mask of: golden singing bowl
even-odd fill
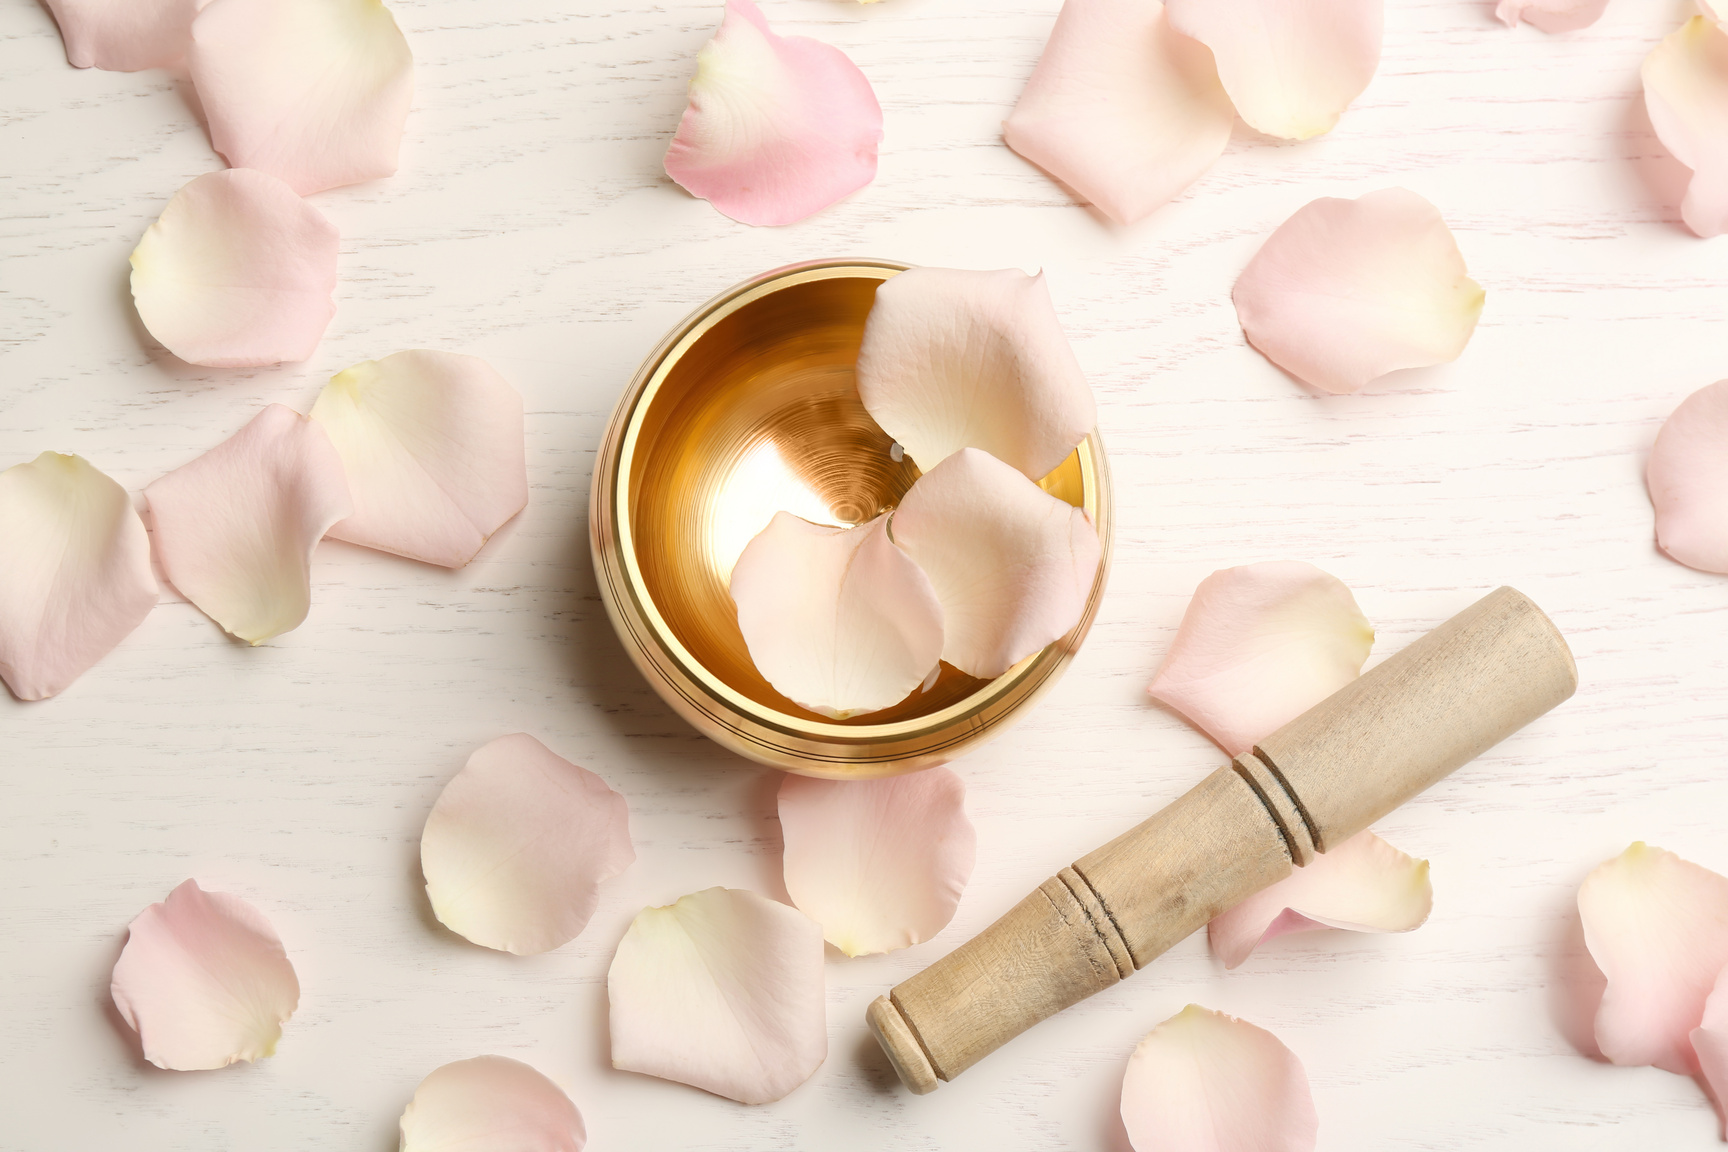
[[[732,566],[748,541],[780,510],[834,526],[859,524],[894,506],[920,474],[910,459],[895,460],[891,440],[866,413],[854,385],[854,364],[876,287],[908,266],[878,259],[802,263],[766,273],[712,299],[671,332],[646,359],[613,414],[597,459],[591,494],[591,542],[598,583],[609,615],[627,652],[655,690],[699,731],[739,754],[784,770],[834,779],[886,776],[944,763],[1006,729],[1063,671],[1090,626],[1105,585],[1111,536],[1111,505],[1104,451],[1095,431],[1041,484],[1047,491],[1087,511],[1099,532],[1103,557],[1082,618],[1072,631],[991,681],[974,679],[943,663],[936,683],[892,708],[839,722],[802,708],[774,690],[754,667],[727,589]]]

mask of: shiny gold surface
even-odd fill
[[[864,411],[853,383],[853,363],[877,284],[905,266],[885,262],[859,261],[793,266],[740,285],[695,313],[650,356],[616,410],[597,463],[591,506],[592,541],[603,598],[628,652],[662,696],[703,732],[742,754],[787,770],[834,777],[887,775],[942,762],[991,734],[1053,679],[1084,635],[1104,583],[1109,541],[1109,502],[1101,452],[1094,435],[1043,482],[1047,490],[1089,511],[1099,528],[1106,552],[1085,618],[1072,633],[993,681],[979,681],[944,664],[935,686],[888,710],[838,722],[801,709],[768,686],[749,658],[726,587],[732,565],[745,545],[782,508],[822,524],[855,525],[893,507],[919,474],[910,460],[894,461],[891,440]]]

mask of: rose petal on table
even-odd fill
[[[1587,948],[1608,982],[1594,1023],[1596,1040],[1604,1056],[1619,1065],[1650,1065],[1687,1076],[1699,1071],[1689,1034],[1701,1025],[1706,1002],[1722,969],[1728,965],[1728,879],[1661,849],[1636,841],[1624,853],[1594,870],[1579,887],[1578,904]]]
[[[431,907],[442,924],[476,944],[521,955],[540,953],[559,947],[580,933],[596,909],[599,883],[625,870],[635,860],[625,800],[597,775],[556,755],[534,737],[520,733],[497,738],[476,751],[444,788],[427,819],[421,839],[421,863]]]
[[[1594,24],[1605,11],[1608,0],[1500,0],[1495,15],[1509,27],[1515,27],[1521,20],[1549,34],[1578,30]]]
[[[576,1106],[554,1082],[527,1064],[501,1056],[487,1055],[442,1065],[423,1079],[400,1119],[400,1152],[581,1152],[586,1142],[585,1124]]]
[[[352,511],[340,458],[321,427],[280,404],[271,404],[232,437],[195,460],[153,482],[144,490],[153,522],[155,551],[167,577],[182,594],[230,633],[255,645],[300,625],[310,606],[310,557],[320,537]]]
[[[1680,206],[1683,222],[1700,237],[1712,237],[1728,231],[1728,33],[1708,17],[1696,16],[1662,41],[1644,60],[1641,70],[1646,109],[1658,137],[1666,149],[1693,173]]]
[[[235,169],[199,175],[176,194],[131,254],[131,289],[140,318],[150,333],[174,355],[192,364],[217,367],[257,366],[305,360],[314,352],[333,314],[339,243],[336,227],[285,184],[264,172]]]
[[[878,288],[865,328],[857,362],[857,386],[866,410],[926,473],[962,447],[980,448],[1038,480],[1062,463],[1097,422],[1094,398],[1058,320],[1042,275],[1029,276],[1017,270],[983,271],[915,268],[891,277]]]
[[[1382,48],[1383,0],[1312,0],[1294,5],[1283,0],[1168,0],[1166,10],[1173,29],[1211,48],[1223,86],[1243,120],[1261,133],[1300,141],[1330,131],[1348,105],[1366,88],[1376,71]]]
[[[146,1058],[160,1068],[176,1070],[204,1070],[273,1055],[284,1025],[297,1007],[300,986],[278,936],[263,915],[245,901],[228,894],[204,891],[190,878],[172,891],[164,902],[150,905],[130,923],[128,940],[113,971],[111,995],[122,1017],[139,1034]]]
[[[1233,755],[1239,755],[1358,676],[1373,643],[1374,633],[1347,586],[1335,577],[1306,562],[1277,561],[1233,567],[1212,573],[1196,588],[1168,652],[1149,688],[1150,695],[1180,712]]]
[[[1309,1152],[1316,1147],[1318,1119],[1305,1073],[1299,1059],[1272,1033],[1236,1018],[1191,1004],[1155,1028],[1139,1043],[1129,1060],[1122,1087],[1121,1113],[1132,1147],[1139,1152]]]
[[[975,678],[994,678],[1072,630],[1084,614],[1101,559],[1101,544],[1087,513],[1047,493],[1015,469],[983,451],[965,447],[922,476],[903,498],[891,521],[892,538],[928,576],[941,606],[945,628],[941,658]]]
[[[1411,931],[1425,922],[1432,908],[1432,894],[1428,861],[1412,858],[1366,830],[1317,856],[1306,866],[1295,869],[1287,878],[1264,889],[1213,919],[1207,929],[1212,952],[1231,969],[1241,964],[1259,944],[1284,934],[1329,928],[1378,933]]]
[[[1464,350],[1483,307],[1484,291],[1468,275],[1459,247],[1436,208],[1417,194],[1392,187],[1351,200],[1324,197],[1305,206],[1273,232],[1236,281],[1233,298],[1243,330],[1252,345],[1285,371],[1328,393],[1355,392],[1390,371],[1454,361]]]
[[[232,167],[260,169],[280,178],[302,195],[391,175],[398,169],[398,154],[413,93],[413,57],[388,7],[376,0],[212,0],[193,23],[188,60],[191,76],[207,117],[212,145]]]
[[[125,490],[79,456],[45,452],[33,461],[0,471],[0,536],[7,559],[0,567],[0,677],[20,700],[38,700],[57,695],[114,648],[141,623],[158,599],[158,586],[151,569],[149,537]]]
[[[527,501],[523,404],[520,394],[481,358],[438,351],[413,350],[358,364],[332,377],[311,410],[311,418],[324,428],[344,463],[355,511],[331,529],[330,537],[450,568],[464,567],[497,529],[523,509]]]
[[[646,908],[636,916],[620,943],[608,973],[613,1067],[685,1083],[749,1105],[779,1100],[810,1077],[826,1057],[827,1046],[822,928],[801,912],[751,892],[716,887],[688,895],[668,907]]]
[[[950,769],[939,767],[893,777],[869,780],[826,780],[787,774],[777,794],[784,846],[783,866],[786,889],[794,905],[821,925],[825,939],[850,957],[890,951],[926,941],[950,922],[975,862],[975,831],[964,810],[965,785]]]
[[[883,122],[880,107],[867,78],[842,51],[813,39],[776,36],[751,0],[727,0],[721,28],[698,53],[697,70],[689,86],[689,102],[663,164],[674,181],[730,218],[750,225],[783,225],[802,220],[868,184],[875,176]]]
[[[1236,112],[1218,79],[1210,50],[1170,28],[1162,5],[1153,0],[1066,0],[1035,70],[1003,129],[1004,140],[1012,149],[1063,182],[1117,224],[1133,224],[1176,197],[1203,174],[1226,148]]]
[[[809,710],[840,719],[897,704],[921,684],[941,658],[944,631],[943,612],[928,576],[889,539],[887,514],[851,529],[816,525],[782,511],[744,549],[730,575],[730,593],[737,607],[739,626],[756,667],[777,691]]]
[[[1728,573],[1728,379],[1710,385],[1688,396],[1670,415],[1658,433],[1647,463],[1646,482],[1654,509],[1657,543],[1665,553],[1679,562],[1703,571]]]
[[[60,30],[69,63],[75,67],[129,72],[172,65],[184,57],[190,41],[191,25],[202,4],[201,0],[44,0]]]
[[[1689,1036],[1701,1076],[1708,1087],[1710,1096],[1723,1122],[1722,1135],[1728,1140],[1728,966],[1718,976],[1706,1001],[1700,1024]]]

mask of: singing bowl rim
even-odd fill
[[[779,267],[732,286],[695,310],[661,340],[642,363],[614,409],[597,455],[590,496],[590,541],[597,581],[608,615],[625,650],[656,692],[703,734],[732,751],[769,766],[804,775],[849,779],[894,775],[947,762],[971,746],[1000,734],[1058,679],[1073,658],[1095,618],[1107,582],[1113,530],[1111,487],[1103,443],[1094,429],[1078,448],[1083,504],[1101,539],[1100,563],[1081,618],[1071,631],[957,702],[932,713],[887,724],[827,723],[782,712],[742,694],[707,669],[673,632],[655,604],[636,557],[630,519],[630,481],[643,421],[671,368],[702,336],[732,313],[773,292],[827,278],[887,279],[913,266],[885,259],[858,258],[808,261]]]

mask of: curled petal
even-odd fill
[[[577,1108],[556,1084],[528,1064],[493,1054],[443,1065],[425,1077],[400,1119],[399,1152],[581,1152],[586,1142],[585,1124]]]
[[[157,555],[169,580],[186,597],[230,633],[255,645],[300,625],[310,605],[310,557],[320,537],[351,510],[341,460],[320,427],[282,405],[272,404],[227,441],[144,489],[153,520]]]
[[[1703,238],[1728,232],[1728,34],[1712,19],[1697,15],[1659,44],[1645,59],[1641,68],[1646,107],[1657,136],[1672,155],[1693,172],[1681,205],[1681,215],[1688,228]]]
[[[1302,140],[1330,131],[1346,107],[1365,89],[1375,73],[1381,53],[1383,0],[1307,0],[1301,4],[1279,0],[1167,0],[1168,17],[1175,30],[1211,48],[1222,83],[1244,122],[1266,135]]]
[[[1728,965],[1728,879],[1662,850],[1636,841],[1621,855],[1595,869],[1580,886],[1578,904],[1587,948],[1608,983],[1595,1019],[1595,1037],[1602,1054],[1615,1064],[1653,1066],[1687,1076],[1698,1071],[1689,1034],[1701,1024],[1708,998],[1722,969]]]
[[[1214,571],[1197,587],[1162,666],[1149,686],[1150,695],[1182,713],[1234,756],[1242,753],[1358,676],[1375,636],[1346,585],[1326,572],[1303,562],[1266,562]]]
[[[202,5],[201,0],[45,0],[60,30],[69,63],[76,67],[128,72],[171,65],[183,59],[190,41],[191,25]]]
[[[412,54],[389,9],[379,0],[212,0],[193,24],[187,62],[208,119],[212,146],[234,167],[258,169],[279,177],[301,195],[393,174],[413,92]]]
[[[1594,24],[1605,11],[1607,0],[1500,0],[1495,15],[1509,27],[1514,27],[1522,20],[1549,34],[1578,30]]]
[[[896,275],[879,287],[865,327],[857,363],[857,386],[866,410],[927,473],[962,447],[980,448],[1037,480],[1062,463],[1096,423],[1095,401],[1058,321],[1042,275],[1028,276],[1015,269],[988,272],[917,268]]]
[[[1410,931],[1422,925],[1433,906],[1428,861],[1412,858],[1366,830],[1314,858],[1312,862],[1213,919],[1208,927],[1211,950],[1231,969],[1242,963],[1259,944],[1284,934],[1328,928],[1377,933]]]
[[[1306,1076],[1299,1059],[1271,1033],[1241,1020],[1192,1004],[1158,1026],[1139,1043],[1128,1063],[1122,1086],[1121,1113],[1132,1146],[1138,1152],[1310,1152],[1316,1147],[1318,1121]]]
[[[803,913],[750,892],[716,887],[685,896],[671,906],[645,909],[638,914],[619,945],[608,974],[613,1066],[680,1082],[750,1105],[778,1100],[804,1082],[825,1059],[827,1048],[822,929]]]
[[[1677,407],[1660,429],[1647,464],[1647,485],[1655,512],[1657,542],[1664,552],[1679,562],[1704,571],[1728,573],[1728,379],[1694,392]]]
[[[192,364],[220,367],[258,366],[305,360],[314,352],[335,310],[332,295],[336,283],[339,236],[333,225],[285,184],[264,172],[236,169],[202,175],[180,189],[131,254],[131,289],[139,316],[151,334],[174,355]]]
[[[737,607],[739,625],[755,665],[775,689],[807,709],[838,719],[879,710],[905,699],[937,666],[943,648],[943,613],[929,577],[889,540],[886,514],[851,529],[818,526],[782,511],[745,547],[732,572],[729,591]]]
[[[113,971],[111,995],[124,1020],[139,1034],[146,1058],[159,1067],[174,1070],[214,1069],[273,1055],[283,1025],[297,1008],[299,985],[278,936],[264,917],[249,904],[231,895],[204,891],[190,878],[171,892],[165,902],[149,905],[129,926],[129,938]]]
[[[1459,247],[1436,208],[1414,192],[1392,187],[1352,200],[1323,198],[1306,205],[1278,228],[1244,269],[1235,286],[1232,298],[1248,341],[1277,365],[1309,384],[1332,393],[1353,392],[1391,371],[1452,361],[1459,357],[1473,332],[1484,302],[1484,290],[1468,277]]]
[[[597,904],[599,883],[625,870],[636,859],[629,834],[627,802],[597,775],[559,757],[534,738],[520,733],[495,739],[474,753],[441,793],[426,822],[421,841],[421,860],[428,896],[437,918],[453,931],[482,946],[524,955],[548,951],[573,939],[587,923]]]
[[[344,463],[355,511],[329,531],[334,538],[451,568],[464,567],[498,528],[519,512],[527,503],[523,404],[519,393],[484,361],[476,357],[416,349],[361,363],[333,376],[313,407],[310,417],[324,428]]]
[[[1209,50],[1171,29],[1157,0],[1066,0],[1040,60],[1003,130],[1007,145],[1069,186],[1118,224],[1132,224],[1174,198],[1202,175],[1226,148],[1236,113],[1220,82]]]
[[[793,904],[821,925],[826,939],[849,956],[892,951],[928,940],[950,922],[975,861],[975,832],[964,811],[965,784],[951,770],[939,767],[895,777],[854,781],[825,780],[787,774],[780,785],[778,807],[784,841],[784,880]]]
[[[664,162],[671,179],[733,219],[751,225],[782,225],[800,221],[868,184],[875,176],[883,118],[867,78],[840,50],[809,38],[777,36],[751,0],[727,0],[723,22],[713,39],[699,51],[697,71],[689,86],[689,103]]]
[[[978,449],[964,447],[920,478],[903,499],[891,522],[893,539],[927,574],[942,608],[945,632],[941,658],[970,675],[989,680],[1074,629],[1084,613],[1101,559],[1101,543],[1086,512],[1052,496],[998,459]]]
[[[1724,1121],[1724,1136],[1728,1139],[1728,966],[1719,975],[1706,1001],[1700,1026],[1690,1033],[1690,1040],[1702,1075]]]
[[[0,535],[7,559],[0,566],[0,676],[20,700],[40,700],[57,694],[110,651],[139,625],[158,599],[158,588],[150,566],[148,536],[124,489],[80,457],[44,451],[35,461],[0,471]]]

